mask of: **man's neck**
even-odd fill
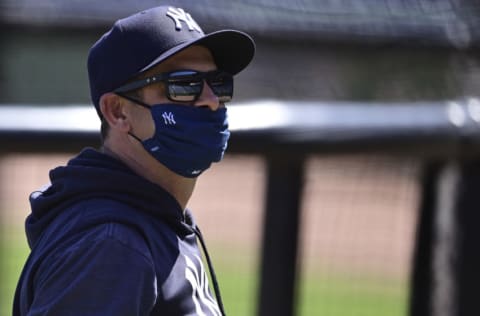
[[[196,178],[188,178],[178,175],[167,168],[142,149],[138,153],[138,148],[129,148],[132,150],[114,150],[117,148],[107,143],[103,146],[102,150],[105,154],[109,155],[121,161],[131,168],[137,174],[153,183],[157,184],[172,195],[177,201],[183,210],[185,209],[194,189],[196,181]]]

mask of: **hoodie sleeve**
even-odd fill
[[[78,242],[45,261],[37,273],[34,288],[34,298],[28,316],[94,315],[137,316],[149,314],[155,303],[157,293],[153,260],[147,251],[141,251],[147,248],[143,239],[134,234],[128,238],[124,236],[120,239],[110,235],[106,237]],[[132,238],[137,241],[126,243],[126,239],[131,242]]]

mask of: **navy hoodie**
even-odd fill
[[[223,311],[214,274],[211,269],[217,301],[212,297],[197,242],[197,237],[204,247],[203,240],[188,210],[184,211],[173,197],[160,187],[135,174],[118,160],[92,149],[85,149],[66,166],[53,169],[50,173],[51,185],[43,191],[33,192],[30,198],[32,210],[26,221],[26,230],[31,253],[24,267],[17,288],[13,310],[13,316],[107,315],[124,316],[149,315],[221,315]],[[206,252],[208,265],[211,270],[210,260]]]

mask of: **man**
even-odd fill
[[[225,105],[233,96],[233,76],[246,67],[254,56],[254,43],[248,35],[238,31],[226,30],[205,35],[191,16],[180,8],[157,7],[120,20],[94,44],[89,53],[88,66],[92,101],[102,121],[103,146],[101,151],[86,149],[64,166],[50,171],[51,185],[45,190],[31,194],[32,213],[26,220],[27,237],[32,251],[22,273],[16,292],[13,315],[223,315],[224,311],[214,273],[200,233],[186,207],[195,185],[196,177],[223,157],[229,135]],[[197,242],[202,245],[212,278],[216,300],[211,294]]]

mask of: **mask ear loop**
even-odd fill
[[[151,106],[147,104],[142,101],[124,94],[116,92],[116,94],[136,104],[148,109],[149,111],[151,110]],[[133,137],[136,140],[141,143],[143,142],[142,140],[131,132],[129,130],[128,135],[129,135]]]
[[[139,143],[143,143],[143,141],[138,137],[131,132],[129,130],[128,135],[129,135],[139,142]]]
[[[136,104],[146,108],[149,109],[151,108],[151,106],[144,102],[140,100],[127,95],[122,93],[115,92],[118,96],[122,97]]]

